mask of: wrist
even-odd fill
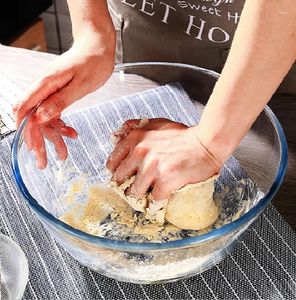
[[[214,154],[209,151],[209,150],[203,143],[199,137],[197,132],[198,127],[197,126],[193,126],[193,127],[188,128],[191,132],[191,137],[192,135],[195,142],[195,147],[199,153],[203,158],[202,160],[206,163],[211,165],[213,170],[217,173],[215,174],[219,173],[224,161],[221,161],[216,158]]]
[[[82,29],[75,35],[73,45],[72,47],[77,49],[77,48],[81,50],[86,49],[91,49],[98,52],[115,52],[116,42],[116,37],[115,30],[112,23],[112,27],[108,28],[104,28],[103,30],[100,30],[91,26],[86,26]]]
[[[203,148],[208,157],[212,160],[215,165],[220,168],[231,154],[233,152],[233,148],[231,145],[227,145],[227,144],[224,140],[222,143],[218,137],[213,134],[211,134],[209,130],[203,130],[203,128],[197,125],[193,127],[192,126],[194,136],[195,138]]]
[[[81,56],[90,61],[97,62],[101,62],[103,58],[105,62],[114,67],[115,59],[115,46],[116,48],[115,34],[105,35],[105,33],[96,33],[88,31],[85,35],[78,36],[74,42],[70,50],[74,55]]]

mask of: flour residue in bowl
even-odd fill
[[[180,233],[180,229],[173,225],[167,223],[161,224],[155,221],[146,219],[143,213],[136,211],[132,208],[110,187],[99,184],[88,187],[88,194],[86,204],[74,204],[71,209],[62,215],[60,219],[71,226],[93,235],[123,240],[144,241],[156,241],[168,240],[171,238],[181,238]],[[73,194],[71,191],[66,198],[68,203],[74,200]]]
[[[111,187],[101,183],[88,186],[81,178],[71,184],[66,195],[63,196],[61,201],[65,206],[65,212],[59,217],[62,221],[75,228],[95,236],[105,237],[116,240],[123,240],[133,242],[164,242],[186,238],[200,235],[208,232],[215,228],[218,228],[238,218],[243,214],[250,209],[250,204],[254,205],[259,201],[254,201],[254,197],[261,198],[262,196],[255,184],[250,179],[243,179],[235,185],[231,187],[226,186],[222,188],[216,184],[214,196],[214,200],[219,210],[219,216],[217,220],[213,225],[201,230],[183,230],[167,222],[161,224],[154,220],[147,219],[144,213],[136,211],[121,198]],[[86,201],[78,201],[80,195],[82,191],[86,192]],[[83,182],[85,186],[82,186]]]

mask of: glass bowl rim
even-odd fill
[[[277,172],[273,182],[269,190],[266,194],[257,204],[241,217],[236,220],[210,232],[194,237],[190,237],[178,240],[161,243],[139,243],[108,239],[109,238],[95,236],[79,230],[63,222],[55,217],[42,207],[32,196],[28,190],[22,179],[18,162],[18,155],[20,148],[19,146],[21,141],[22,132],[30,115],[25,118],[17,130],[13,139],[11,157],[13,174],[18,187],[23,197],[34,212],[45,222],[67,233],[76,238],[78,238],[95,245],[114,250],[128,250],[132,251],[147,250],[159,250],[181,248],[192,246],[217,238],[221,237],[232,231],[234,231],[251,220],[259,216],[272,199],[278,190],[283,180],[286,171],[288,158],[288,148],[286,138],[282,126],[270,108],[267,105],[264,110],[272,123],[278,136],[280,143],[280,160]],[[120,71],[136,67],[143,67],[158,66],[183,68],[198,71],[218,79],[220,74],[214,71],[192,65],[179,63],[155,62],[138,62],[136,63],[127,63],[117,64],[114,69],[114,73]]]

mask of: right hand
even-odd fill
[[[105,42],[100,39],[84,40],[81,43],[75,42],[72,48],[57,58],[50,66],[47,72],[37,80],[19,103],[13,107],[18,127],[26,115],[37,106],[37,110],[30,119],[26,129],[25,138],[26,143],[29,149],[34,151],[38,163],[38,167],[42,169],[47,165],[44,138],[50,137],[46,133],[50,128],[51,136],[56,137],[48,139],[55,144],[59,158],[66,159],[67,155],[67,150],[65,144],[61,142],[62,135],[73,138],[77,136],[76,132],[71,128],[66,126],[60,119],[60,115],[64,109],[84,96],[102,86],[108,79],[112,73],[114,66],[115,41],[111,38]]]
[[[196,133],[198,126],[188,127],[186,125],[162,118],[151,119],[143,126],[139,126],[141,120],[130,120],[124,123],[121,129],[115,133],[118,140],[118,142],[108,159],[107,164],[107,168],[111,171],[113,175],[112,179],[120,185],[135,174],[135,180],[125,193],[140,198],[151,190],[151,195],[154,200],[160,200],[169,199],[170,195],[187,184],[203,181],[218,173],[222,164],[217,162],[202,144]]]

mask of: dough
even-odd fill
[[[168,200],[160,200],[156,201],[150,200],[150,196],[151,195],[147,194],[140,198],[125,195],[125,191],[129,188],[134,181],[136,176],[132,176],[131,178],[127,180],[122,184],[118,186],[117,182],[111,181],[110,184],[115,192],[131,206],[134,210],[139,211],[144,213],[146,219],[152,222],[162,224],[164,223],[165,214],[165,210],[167,205]]]
[[[136,198],[131,196],[127,196],[125,195],[125,191],[129,188],[134,181],[135,180],[135,176],[132,176],[131,178],[127,180],[122,184],[118,186],[118,185],[115,181],[111,181],[110,184],[110,185],[116,193],[130,205],[134,210],[142,212],[146,212],[145,211],[147,207],[147,197],[145,196],[141,198]]]
[[[185,229],[198,230],[203,229],[213,224],[218,219],[218,209],[213,201],[214,181],[218,176],[214,176],[205,181],[194,184],[189,184],[174,193],[169,200],[166,208],[165,217],[167,221],[180,228]]]
[[[96,235],[101,235],[101,231],[98,225],[110,215],[112,216],[113,213],[124,212],[132,219],[132,208],[122,198],[109,187],[102,185],[93,186],[89,187],[88,191],[87,196],[88,201],[84,205],[76,202],[73,192],[76,182],[71,187],[70,194],[65,198],[69,199],[69,195],[74,205],[74,207],[63,214],[59,219],[70,225],[82,231]]]
[[[218,176],[214,176],[205,181],[194,184],[189,184],[179,190],[172,195],[169,200],[159,200],[155,201],[151,200],[149,194],[144,195],[142,198],[137,198],[125,195],[125,191],[131,185],[135,178],[134,176],[119,186],[115,182],[111,182],[111,186],[115,192],[131,206],[136,211],[144,212],[147,220],[161,224],[166,220],[179,228],[183,229],[198,230],[203,229],[213,224],[218,219],[218,209],[213,201],[214,181]]]

